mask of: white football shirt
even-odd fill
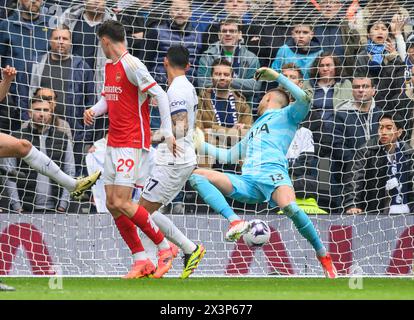
[[[197,159],[192,138],[195,125],[196,115],[196,111],[198,103],[198,99],[195,88],[184,75],[174,78],[167,92],[170,108],[171,116],[181,112],[186,112],[188,123],[188,130],[186,136],[177,140],[177,145],[183,149],[182,153],[175,158],[165,143],[159,144],[156,154],[155,159],[157,165],[193,165],[197,164]]]

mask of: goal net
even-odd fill
[[[196,125],[204,131],[207,142],[228,149],[247,134],[251,126],[263,113],[265,93],[277,87],[277,82],[254,81],[254,73],[258,67],[269,67],[283,74],[311,96],[310,112],[300,124],[287,153],[289,171],[299,204],[310,217],[332,257],[340,275],[349,276],[355,274],[369,276],[412,275],[414,248],[414,160],[412,148],[414,68],[413,1],[303,0],[233,0],[201,1],[177,0],[61,1],[7,2],[0,9],[0,55],[2,69],[9,65],[17,68],[17,75],[0,107],[0,132],[26,139],[51,158],[68,174],[78,177],[103,167],[108,119],[100,116],[90,128],[83,124],[83,112],[98,101],[103,86],[105,58],[95,32],[102,22],[111,19],[120,21],[125,27],[129,52],[144,63],[156,81],[167,91],[168,85],[163,63],[167,48],[180,43],[189,49],[190,65],[187,76],[196,88],[199,98]],[[105,205],[105,196],[102,179],[80,200],[71,199],[69,193],[42,175],[32,170],[21,159],[1,159],[0,174],[2,181],[0,224],[0,275],[33,275],[120,276],[127,272],[132,262],[132,257]],[[247,204],[227,199],[237,214],[246,220],[259,219],[267,221],[271,229],[270,241],[262,247],[248,247],[241,238],[236,244],[223,241],[229,222],[211,209],[188,183],[164,212],[190,239],[205,246],[207,253],[196,272],[196,276],[323,276],[322,270],[309,243],[300,235],[291,221],[277,208],[269,208],[267,203]],[[200,154],[199,166],[229,173],[241,173],[242,163],[224,164]],[[151,127],[155,132],[160,126],[159,112],[151,99]],[[140,233],[148,253],[155,259],[156,251],[150,240]],[[169,275],[176,276],[182,272],[182,260],[177,258]],[[140,191],[138,187],[133,196],[137,201]]]

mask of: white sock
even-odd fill
[[[179,247],[183,250],[184,254],[190,254],[198,247],[194,243],[185,236],[174,224],[170,219],[163,214],[156,210],[151,216],[153,220],[168,239]]]
[[[133,257],[134,261],[142,260],[146,260],[148,258],[146,252],[144,251],[140,251],[142,252],[138,252],[134,254],[133,253]]]
[[[27,156],[22,158],[27,164],[41,174],[46,176],[53,180],[70,191],[73,191],[76,187],[76,180],[66,174],[59,168],[57,164],[52,161],[47,155],[41,152],[33,146]]]

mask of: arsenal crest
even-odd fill
[[[121,79],[121,73],[119,72],[117,72],[115,78],[116,82],[119,82]]]

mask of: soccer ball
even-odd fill
[[[251,247],[254,246],[261,246],[265,244],[269,241],[271,232],[269,227],[267,223],[259,219],[250,220],[251,228],[247,233],[243,235],[243,240],[245,244]]]

